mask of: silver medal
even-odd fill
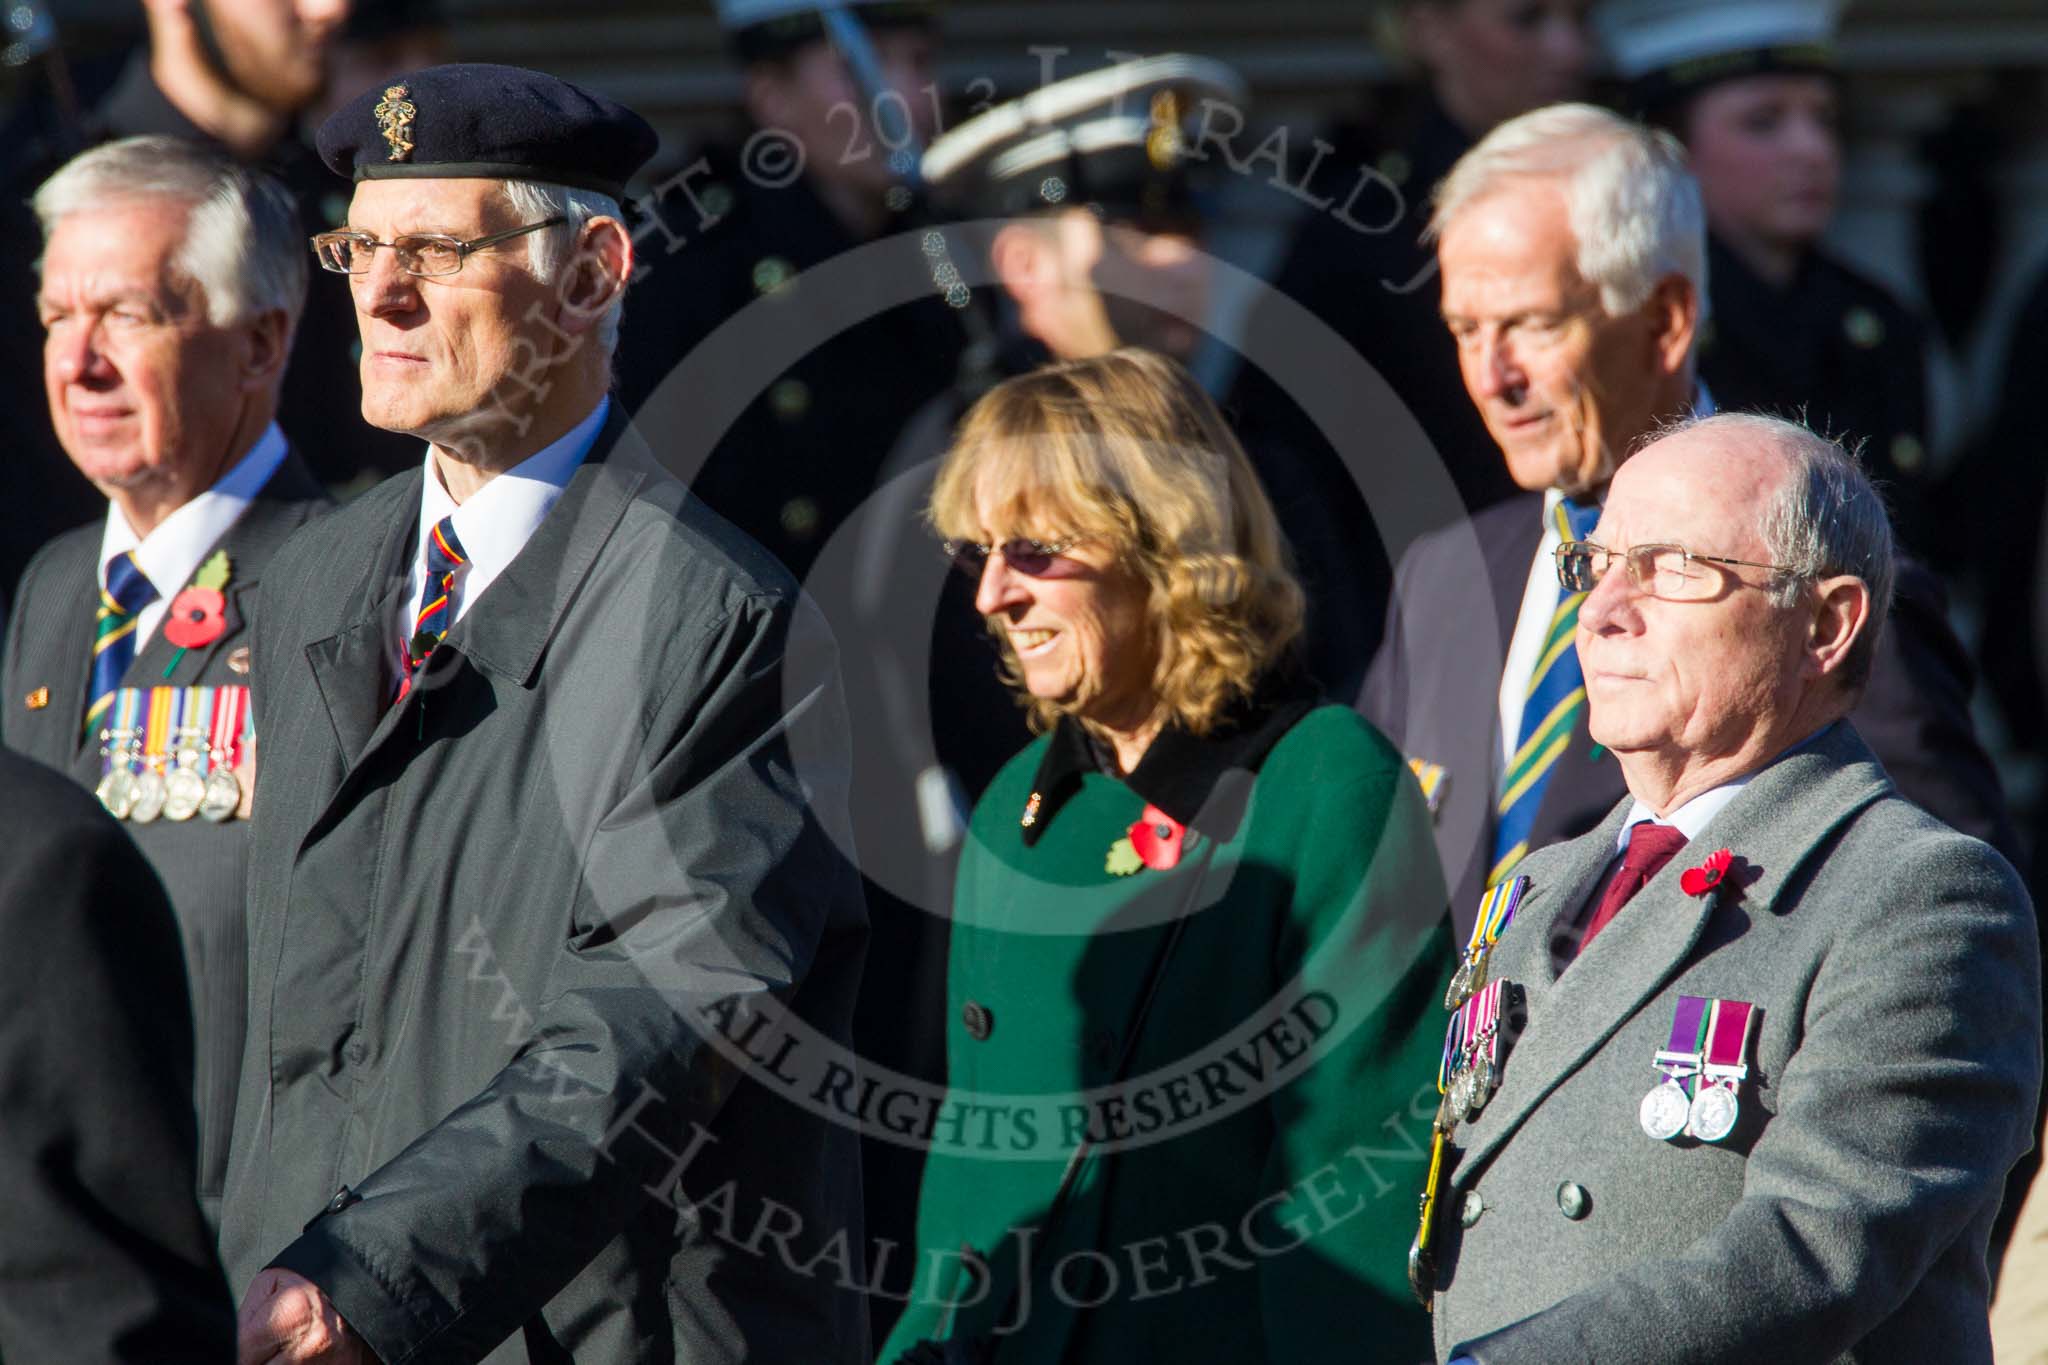
[[[133,807],[135,799],[135,782],[133,773],[125,766],[117,766],[106,773],[95,791],[103,806],[117,819],[126,819]]]
[[[1692,1101],[1685,1132],[1702,1141],[1717,1142],[1727,1137],[1735,1125],[1739,1108],[1737,1097],[1731,1085],[1704,1085]]]
[[[1462,1118],[1468,1115],[1472,1107],[1472,1099],[1474,1091],[1474,1075],[1469,1069],[1460,1069],[1452,1079],[1449,1092],[1451,1112],[1454,1118]]]
[[[1686,1130],[1691,1103],[1683,1088],[1675,1079],[1667,1078],[1644,1096],[1639,1106],[1639,1124],[1649,1137],[1662,1141],[1670,1141]]]
[[[199,810],[206,797],[207,786],[205,778],[192,766],[179,766],[165,777],[166,792],[161,815],[167,820],[181,822],[191,819]]]
[[[223,766],[214,766],[205,777],[204,797],[198,811],[207,820],[214,823],[222,823],[234,817],[241,803],[242,793],[241,784],[230,769]]]
[[[1449,984],[1444,1003],[1447,1010],[1456,1010],[1472,993],[1471,987],[1472,963],[1469,958],[1461,961]]]
[[[135,780],[133,801],[127,818],[135,823],[144,824],[154,821],[162,812],[167,794],[164,778],[152,769],[145,769]]]
[[[1465,1115],[1468,1120],[1476,1120],[1493,1093],[1496,1081],[1494,1064],[1488,1052],[1482,1048],[1473,1066],[1468,1072],[1472,1082]]]

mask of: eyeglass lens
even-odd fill
[[[1039,577],[1048,572],[1057,556],[1056,552],[1036,541],[1020,538],[1003,543],[998,549],[1005,563],[1013,570],[1028,577]],[[980,577],[991,551],[990,547],[979,542],[952,542],[949,548],[954,565],[971,576]]]

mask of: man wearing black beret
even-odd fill
[[[243,1297],[241,1361],[854,1361],[866,1353],[856,1136],[784,1096],[807,1060],[843,1052],[865,945],[865,917],[844,842],[844,719],[830,638],[774,561],[671,480],[607,396],[611,353],[634,250],[616,200],[656,140],[633,112],[554,78],[513,68],[462,64],[427,69],[365,94],[320,129],[322,158],[356,183],[345,229],[314,239],[321,264],[346,277],[360,324],[365,419],[426,442],[422,462],[292,541],[272,563],[253,659],[261,759],[250,889],[251,1011],[222,1233],[223,1253]],[[794,1038],[764,1070],[736,1043]]]

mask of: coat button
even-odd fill
[[[337,1191],[330,1201],[304,1225],[303,1231],[309,1231],[323,1217],[340,1213],[355,1204],[361,1202],[361,1196],[344,1184]]]
[[[1584,1219],[1590,1213],[1591,1197],[1584,1187],[1574,1181],[1565,1181],[1558,1186],[1556,1197],[1560,1211],[1569,1219],[1576,1221]]]
[[[976,1041],[984,1041],[992,1034],[993,1018],[991,1011],[985,1006],[977,1002],[970,1001],[963,1007],[962,1022],[969,1036]]]
[[[1462,1227],[1471,1228],[1479,1221],[1485,1210],[1485,1203],[1479,1192],[1473,1190],[1466,1193],[1461,1212]]]

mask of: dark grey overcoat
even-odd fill
[[[1440,1360],[1462,1347],[1481,1365],[1750,1365],[1754,1362],[1989,1365],[1987,1243],[2008,1170],[2030,1144],[2042,1063],[2041,983],[2033,910],[2013,869],[1987,845],[1954,832],[1902,798],[1850,724],[1842,723],[1762,771],[1573,959],[1581,917],[1611,862],[1626,803],[1584,837],[1534,853],[1518,868],[1532,883],[1490,971],[1526,992],[1526,1026],[1506,1055],[1501,1091],[1457,1137],[1458,1156],[1443,1203],[1435,1323]],[[1745,1000],[1760,1008],[1734,1131],[1721,1143],[1651,1138],[1637,1122],[1681,994]],[[1725,846],[1736,860],[1726,891],[1687,895],[1682,874]]]
[[[867,927],[844,837],[844,724],[831,641],[775,563],[663,473],[616,413],[531,541],[460,619],[397,705],[394,622],[416,538],[422,473],[400,475],[295,539],[271,568],[256,646],[258,765],[252,863],[249,1039],[229,1171],[222,1251],[238,1294],[268,1264],[317,1282],[382,1361],[853,1362],[866,1354],[857,1143],[781,1077],[845,1046]],[[799,1035],[807,1055],[751,1067],[714,1027],[748,1040]]]

